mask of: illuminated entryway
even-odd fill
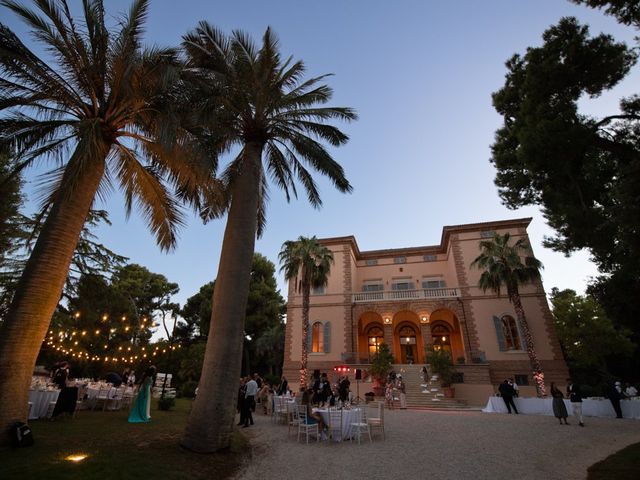
[[[450,352],[453,361],[457,362],[459,358],[464,358],[465,352],[463,341],[463,337],[459,321],[455,313],[448,309],[439,309],[432,312],[430,316],[430,326],[433,350],[444,350]]]
[[[399,327],[397,334],[400,346],[400,363],[407,364],[413,364],[417,362],[418,355],[416,330],[411,324],[404,324]]]

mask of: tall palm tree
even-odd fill
[[[281,266],[281,271],[285,273],[286,280],[295,279],[295,288],[297,292],[302,294],[302,350],[300,374],[300,386],[306,386],[308,378],[307,371],[309,323],[309,304],[311,288],[319,288],[327,285],[329,273],[334,260],[331,250],[319,243],[315,236],[311,238],[300,236],[297,241],[285,241],[279,254]]]
[[[276,38],[270,29],[266,30],[259,49],[243,32],[234,32],[229,38],[204,21],[185,37],[183,43],[189,69],[197,77],[191,81],[196,93],[193,98],[194,111],[215,114],[214,122],[206,118],[196,124],[208,126],[200,132],[211,149],[219,154],[232,151],[236,154],[220,175],[227,187],[228,213],[214,295],[211,325],[198,395],[189,418],[182,445],[195,451],[208,452],[228,447],[234,420],[236,384],[241,367],[244,323],[255,239],[263,230],[269,177],[290,199],[290,193],[296,196],[296,177],[303,187],[311,204],[318,208],[321,204],[319,193],[308,167],[328,177],[339,191],[348,193],[352,189],[341,168],[319,141],[325,141],[335,147],[346,143],[348,137],[327,121],[356,119],[356,115],[350,108],[322,107],[332,96],[331,88],[321,83],[325,76],[304,80],[305,67],[301,61],[281,59]]]
[[[53,160],[52,169],[42,178],[44,223],[31,255],[23,272],[0,334],[0,428],[15,419],[26,419],[28,388],[36,358],[62,290],[73,252],[96,195],[102,199],[115,183],[123,190],[128,214],[136,203],[162,249],[172,249],[176,241],[176,228],[184,221],[176,196],[168,189],[167,180],[187,199],[196,202],[195,184],[205,175],[194,160],[186,161],[180,153],[188,138],[172,128],[174,113],[164,106],[172,105],[169,89],[179,77],[181,67],[175,49],[142,49],[141,35],[148,8],[148,0],[134,0],[127,16],[122,20],[118,31],[110,32],[105,25],[103,0],[83,0],[83,20],[76,23],[65,0],[33,0],[36,8],[31,9],[16,1],[2,0],[0,4],[10,10],[29,26],[33,37],[49,53],[50,63],[38,57],[6,25],[0,24],[0,142],[10,145],[19,160],[18,171],[40,160]]]
[[[500,296],[501,288],[506,288],[509,301],[513,304],[519,324],[523,333],[538,395],[542,396],[546,394],[543,371],[535,350],[533,339],[526,319],[519,292],[519,286],[533,282],[540,277],[540,269],[543,268],[542,263],[530,254],[530,248],[523,238],[510,245],[510,233],[502,235],[496,233],[491,240],[480,241],[480,248],[482,252],[470,265],[483,270],[478,284],[483,291],[491,290]]]

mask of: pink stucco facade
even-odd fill
[[[524,392],[533,392],[533,381],[522,337],[518,330],[515,311],[504,293],[500,296],[490,291],[484,292],[477,287],[481,271],[470,268],[470,263],[480,254],[479,241],[492,237],[494,232],[502,234],[509,232],[514,240],[521,238],[528,240],[526,229],[531,218],[443,227],[440,245],[360,252],[354,236],[321,239],[320,242],[332,250],[335,262],[326,288],[312,295],[310,301],[310,326],[316,325],[314,337],[308,339],[310,350],[308,368],[331,372],[335,366],[346,365],[366,370],[377,344],[384,342],[389,345],[397,364],[425,364],[427,348],[443,348],[449,350],[463,382],[456,385],[457,396],[477,405],[505,378],[519,376],[520,382],[530,384],[520,388]],[[520,293],[536,350],[541,361],[547,381],[564,382],[568,373],[554,329],[542,282],[522,287]],[[290,283],[289,287],[284,366],[284,374],[294,386],[298,380],[302,345],[301,298]]]

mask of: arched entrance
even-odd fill
[[[433,350],[444,350],[450,352],[452,360],[456,363],[459,358],[465,358],[465,351],[463,341],[463,337],[459,321],[455,313],[448,309],[439,309],[431,313],[430,318],[430,327],[432,338]]]
[[[418,333],[417,329],[410,323],[404,323],[400,325],[399,324],[396,335],[399,341],[400,351],[399,359],[401,364],[413,364],[418,362],[418,340],[417,342]]]
[[[420,327],[420,321],[418,316],[414,311],[404,310],[396,313],[393,317],[393,334],[394,340],[393,351],[396,363],[405,364],[415,364],[425,362],[425,356],[423,339]]]
[[[371,362],[376,354],[379,352],[380,345],[384,344],[384,334],[383,329],[381,324],[373,323],[368,326],[366,333],[369,361]]]
[[[353,355],[357,362],[362,363],[370,363],[373,357],[378,351],[381,344],[385,342],[384,335],[383,319],[381,315],[375,312],[368,311],[363,313],[360,317],[358,323],[358,327],[356,351]]]

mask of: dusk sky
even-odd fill
[[[544,264],[543,279],[547,292],[556,287],[583,291],[589,278],[597,273],[586,252],[567,258],[542,247],[543,236],[552,234],[537,208],[509,210],[502,205],[493,182],[495,171],[489,161],[494,133],[502,121],[491,105],[491,93],[503,86],[506,70],[503,63],[515,52],[524,53],[526,47],[540,45],[543,30],[569,14],[590,25],[592,34],[605,32],[632,45],[635,32],[598,11],[560,0],[423,1],[326,0],[317,2],[265,0],[225,1],[184,0],[179,2],[154,0],[147,24],[146,43],[164,46],[179,44],[182,35],[204,19],[224,30],[242,29],[259,41],[267,26],[271,26],[280,38],[281,54],[304,60],[310,76],[334,73],[328,81],[335,91],[333,105],[354,107],[360,120],[341,126],[351,139],[347,146],[332,151],[355,189],[351,195],[339,194],[318,175],[324,207],[315,211],[303,196],[287,205],[283,193],[271,186],[267,229],[255,249],[277,264],[277,254],[284,242],[302,235],[324,237],[355,235],[361,251],[439,244],[443,226],[533,216],[529,231],[534,253]],[[99,240],[111,249],[181,285],[176,300],[182,304],[205,283],[216,278],[225,218],[205,225],[192,215],[175,252],[162,254],[136,212],[126,221],[121,192],[112,192],[106,204],[95,205],[108,210],[114,226],[99,229]],[[619,97],[638,90],[638,68],[614,93],[584,103],[584,112],[598,115],[617,112]],[[4,9],[0,17],[31,46],[23,25]],[[104,1],[112,18],[129,9],[129,0]],[[27,175],[29,193],[37,179],[33,171]],[[279,274],[279,287],[286,296],[285,282]]]

